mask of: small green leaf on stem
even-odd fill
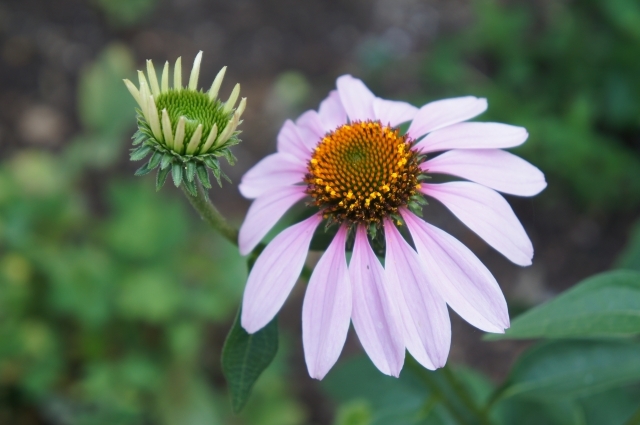
[[[222,369],[230,389],[233,410],[237,413],[241,411],[248,399],[254,384],[261,374],[273,360],[277,352],[278,346],[278,336],[277,317],[263,328],[253,334],[248,334],[242,327],[240,323],[240,311],[237,316],[224,344],[222,355]]]

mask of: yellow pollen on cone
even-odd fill
[[[398,213],[398,209],[406,205],[419,187],[418,177],[422,172],[419,166],[418,152],[412,150],[412,145],[407,135],[401,135],[398,129],[383,125],[378,121],[355,121],[341,126],[324,136],[315,147],[307,168],[308,172],[305,180],[308,185],[307,192],[313,199],[313,203],[338,222],[347,221],[367,224],[381,223],[385,217]]]

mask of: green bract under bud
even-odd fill
[[[181,58],[176,59],[173,75],[173,86],[169,86],[169,63],[166,62],[159,82],[152,60],[147,60],[147,74],[138,70],[139,88],[127,79],[123,81],[138,104],[138,130],[133,137],[134,148],[131,153],[131,160],[138,161],[151,155],[147,163],[136,171],[136,175],[144,175],[157,168],[157,189],[162,187],[170,172],[176,187],[183,183],[191,194],[196,195],[195,179],[196,175],[204,187],[211,188],[208,169],[211,169],[217,181],[221,184],[221,177],[228,179],[220,169],[218,157],[225,157],[232,166],[236,159],[228,148],[240,142],[238,126],[246,105],[246,98],[242,98],[236,108],[241,85],[237,84],[226,102],[221,102],[217,97],[227,67],[221,69],[208,92],[197,89],[202,52],[199,52],[195,59],[187,87],[182,87]]]

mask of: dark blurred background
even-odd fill
[[[211,190],[212,199],[238,225],[248,207],[235,188],[243,172],[275,148],[275,136],[283,121],[319,104],[341,74],[350,73],[364,80],[381,97],[407,100],[418,106],[437,98],[470,95],[488,97],[489,109],[480,119],[526,126],[531,139],[515,151],[545,171],[549,187],[535,199],[508,198],[528,232],[536,250],[533,266],[523,269],[508,263],[433,201],[425,212],[427,219],[455,235],[481,257],[503,287],[514,315],[546,300],[593,273],[617,267],[640,268],[640,28],[640,4],[634,0],[425,0],[233,0],[2,0],[0,10],[0,423],[17,425],[240,424],[262,425],[347,424],[331,391],[307,376],[300,339],[300,310],[304,287],[299,285],[280,316],[281,346],[278,358],[259,381],[247,408],[239,417],[232,414],[219,364],[221,347],[240,300],[246,276],[244,261],[233,247],[204,226],[179,193],[168,185],[156,194],[153,177],[133,178],[137,165],[128,161],[129,138],[135,129],[134,104],[121,79],[133,79],[148,57],[158,65],[182,55],[185,73],[199,50],[205,51],[199,85],[207,87],[221,66],[229,66],[221,98],[239,81],[248,100],[236,167],[224,168],[235,183]],[[527,342],[481,342],[482,334],[453,315],[452,364],[474,366],[492,382],[499,382]],[[361,355],[359,344],[351,335],[342,359]],[[340,369],[331,372],[328,379],[339,379]]]

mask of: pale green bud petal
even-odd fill
[[[140,94],[141,104],[141,108],[143,115],[148,122],[149,119],[149,111],[148,113],[149,105],[148,107],[149,102],[150,92],[146,81],[143,74],[143,79],[141,79]]]
[[[142,108],[142,102],[140,97],[140,93],[138,89],[130,80],[126,79],[123,80],[127,88],[140,107]]]
[[[182,78],[181,67],[182,69],[181,61],[181,57],[178,57],[175,63],[174,70],[174,89],[179,90],[182,88]]]
[[[219,72],[215,78],[213,83],[209,91],[209,97],[212,101],[216,99],[218,95],[220,87],[223,81],[226,71],[227,67],[225,65]]]
[[[242,98],[234,114],[238,115],[238,117],[239,119],[242,115],[246,107],[246,98]]]
[[[161,92],[164,93],[169,91],[169,62],[167,61],[166,60],[162,74],[161,81]]]
[[[162,142],[163,138],[157,108],[153,96],[149,96],[148,110],[149,116],[148,118],[150,126],[154,135],[158,141]]]
[[[192,90],[197,90],[197,85],[200,69],[202,57],[202,51],[201,51],[196,55],[190,76],[189,83],[189,89]]]
[[[229,98],[225,103],[223,109],[224,113],[229,113],[234,107],[239,95],[240,91],[240,85],[241,84],[237,83],[234,88]]]
[[[205,143],[200,150],[200,154],[206,153],[213,145],[216,139],[218,132],[217,124],[214,124]]]
[[[172,131],[170,118],[166,109],[166,108],[162,110],[162,127],[165,140],[165,144],[168,148],[172,149],[174,144],[173,131]]]
[[[138,74],[139,83],[142,88],[143,83],[144,84],[148,85],[147,80],[145,76],[143,71],[138,70],[137,72]]]
[[[213,146],[217,147],[220,146],[230,138],[238,124],[239,118],[235,113],[234,115],[218,138],[217,143]]]
[[[199,124],[197,128],[191,138],[186,150],[186,154],[191,155],[196,152],[197,149],[201,141],[203,128],[202,124]]]
[[[153,64],[151,60],[147,60],[147,72],[149,80],[151,91],[154,97],[158,97],[160,94],[160,88],[158,82],[157,75]]]
[[[185,125],[186,121],[183,115],[178,121],[174,141],[174,151],[181,154],[184,146],[185,130]]]

